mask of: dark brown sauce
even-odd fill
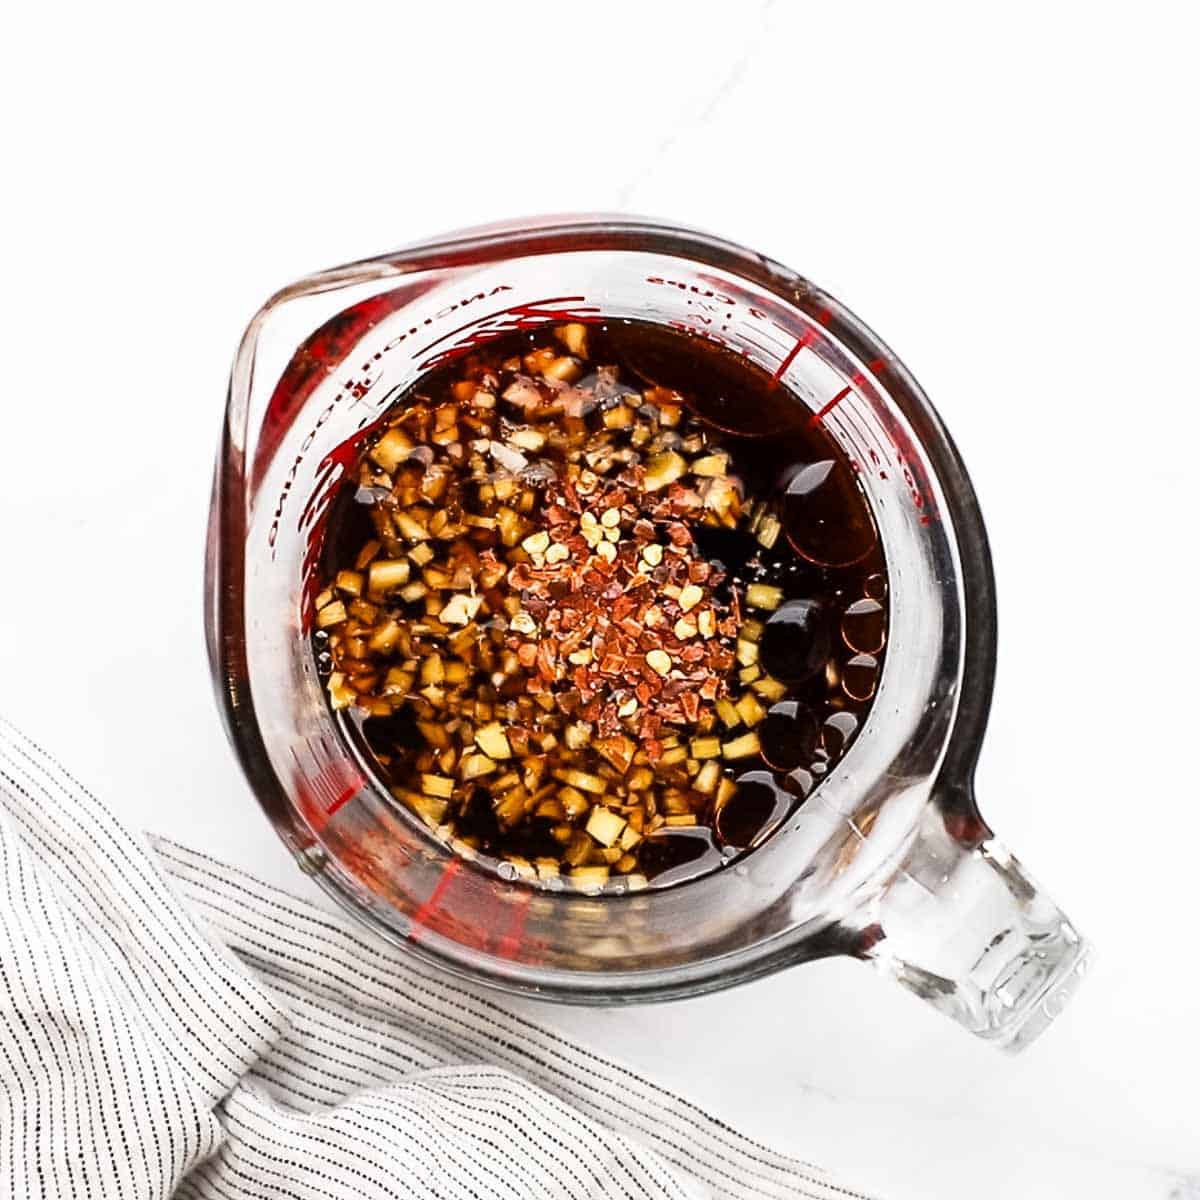
[[[756,583],[780,588],[785,601],[765,618],[760,643],[761,667],[788,687],[786,697],[770,704],[759,726],[762,754],[723,768],[738,783],[738,793],[703,826],[661,829],[644,841],[639,866],[653,888],[684,882],[721,867],[760,844],[800,806],[854,739],[870,706],[883,658],[887,612],[886,566],[869,509],[848,460],[800,400],[761,369],[726,350],[694,336],[641,323],[616,321],[589,327],[592,363],[616,364],[632,388],[654,385],[680,391],[701,421],[722,431],[722,446],[731,454],[731,470],[783,520],[782,535],[767,549],[746,529],[696,528],[698,553],[725,568],[724,590],[731,596]],[[495,867],[510,854],[530,859],[557,854],[562,849],[538,822],[502,830],[481,785],[462,810],[458,830],[477,844],[481,863]],[[352,707],[336,714],[342,729],[387,784],[395,783],[396,765],[422,742],[414,720],[405,712],[371,719]],[[367,510],[372,499],[349,485],[336,500],[326,530],[321,569],[328,580],[373,534]],[[501,338],[483,350],[489,359],[502,360],[546,343],[547,330]],[[412,392],[441,397],[457,376],[460,364],[452,360],[422,379]],[[315,641],[318,667],[327,673],[329,657],[318,632]]]

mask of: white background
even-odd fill
[[[699,1002],[612,1012],[542,1010],[545,1018],[624,1056],[736,1122],[897,1197],[1200,1196],[1200,1183],[1133,1164],[1200,1170],[1196,969],[1198,596],[1195,588],[1198,280],[1196,40],[1182,6],[977,6],[573,3],[555,4],[85,7],[25,6],[6,17],[0,65],[4,182],[0,290],[5,400],[0,435],[0,710],[63,757],[129,823],[167,833],[304,891],[238,772],[215,714],[202,643],[202,543],[226,371],[244,322],[275,288],[312,270],[466,224],[540,212],[619,209],[673,218],[743,241],[797,268],[850,305],[898,351],[942,410],[974,475],[993,538],[1002,620],[998,692],[978,780],[986,816],[1098,946],[1096,971],[1051,1031],[1021,1058],[1003,1058],[855,963],[826,962]]]

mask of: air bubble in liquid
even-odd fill
[[[831,643],[828,615],[823,605],[815,599],[802,599],[787,602],[778,609],[767,622],[760,641],[760,655],[763,667],[770,675],[791,686],[805,682],[824,667],[829,658]]]
[[[797,767],[784,778],[783,785],[788,791],[802,800],[807,798],[814,786],[814,780],[811,772],[802,767]]]
[[[778,785],[773,775],[769,771],[754,770],[745,773],[737,779],[737,792],[717,813],[715,824],[717,835],[724,844],[739,849],[746,849],[772,831],[784,818],[793,806],[794,799]]]
[[[759,734],[762,756],[769,765],[780,771],[789,771],[811,759],[819,737],[817,720],[807,706],[795,700],[786,700],[772,706],[759,727]]]
[[[842,671],[842,689],[849,698],[856,701],[867,701],[874,695],[878,674],[878,660],[871,654],[857,654],[845,664]]]
[[[885,637],[885,615],[883,606],[877,599],[865,598],[854,602],[844,612],[841,625],[842,638],[850,649],[859,653],[876,654],[883,648]]]
[[[832,458],[799,466],[788,479],[784,492],[783,510],[786,535],[797,553],[812,562],[829,567],[848,566],[864,558],[875,545],[875,532],[865,502],[848,467]]]
[[[857,731],[859,723],[858,717],[852,713],[844,711],[832,714],[825,722],[822,729],[823,748],[830,757],[837,757],[843,750]]]

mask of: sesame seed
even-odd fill
[[[672,662],[669,654],[662,649],[653,649],[646,654],[646,664],[658,674],[664,677],[669,674],[672,667]]]

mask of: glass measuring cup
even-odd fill
[[[1012,1049],[1026,1044],[1053,1018],[1084,972],[1089,949],[1071,924],[992,835],[975,806],[973,775],[992,690],[996,629],[993,582],[985,532],[966,472],[936,413],[893,353],[836,301],[777,263],[713,237],[648,221],[580,216],[468,232],[311,276],[275,295],[249,325],[235,360],[215,483],[207,559],[209,650],[229,734],[259,800],[302,868],[377,931],[408,950],[476,980],[541,997],[600,1004],[693,995],[834,953],[868,960],[977,1034]],[[453,855],[377,782],[331,718],[309,645],[315,578],[327,510],[364,439],[391,402],[431,367],[501,334],[553,322],[629,318],[669,325],[719,342],[771,372],[845,450],[875,516],[889,572],[889,642],[873,707],[851,746],[814,793],[766,843],[738,863],[680,887],[597,897],[501,878]]]

